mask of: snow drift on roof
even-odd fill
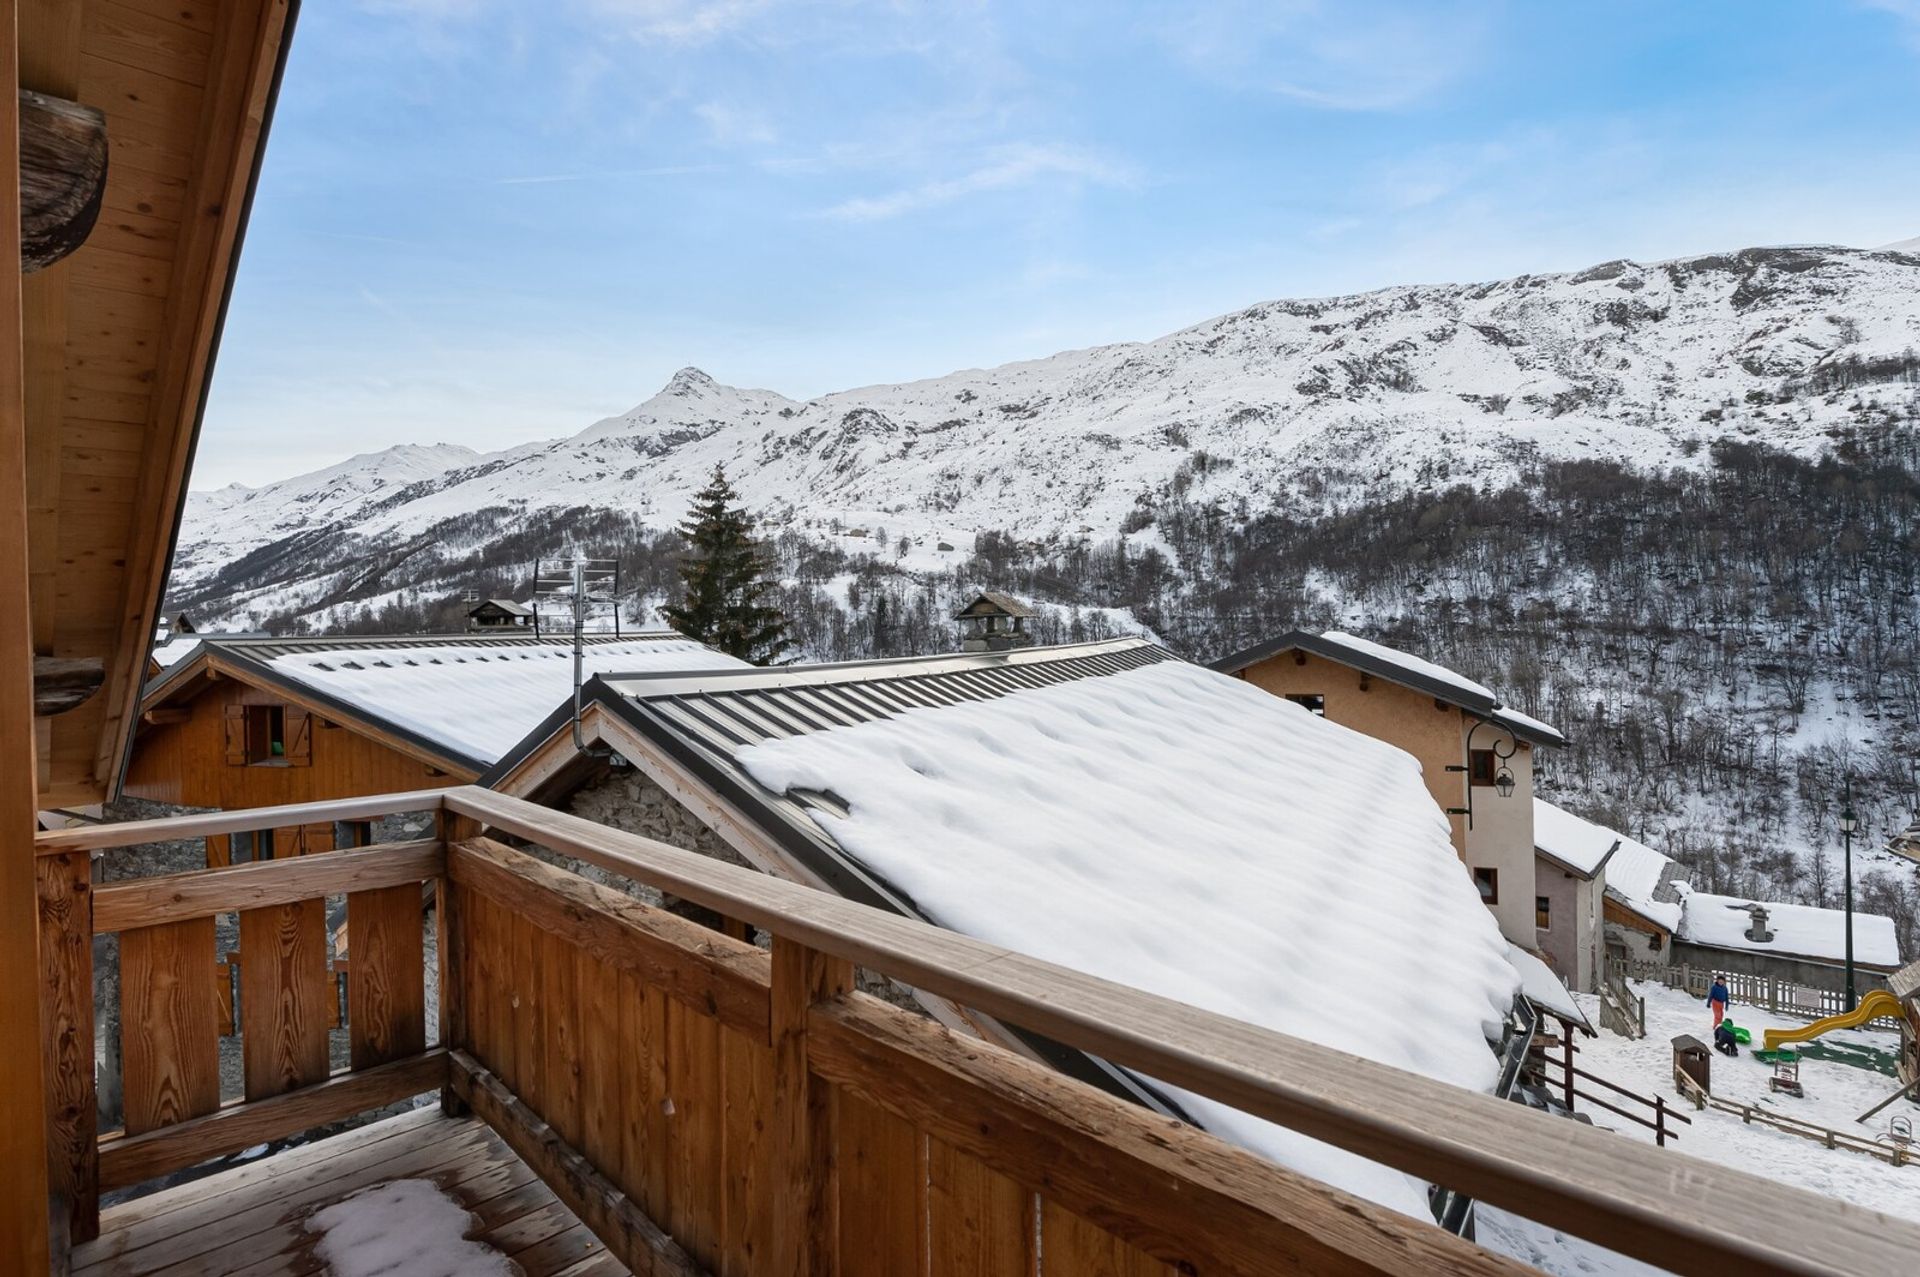
[[[1339,631],[1327,631],[1321,637],[1330,642],[1367,655],[1385,663],[1398,666],[1412,674],[1455,687],[1464,693],[1494,701],[1499,699],[1489,688],[1448,668],[1387,646]]]
[[[275,656],[269,663],[276,672],[339,699],[367,715],[423,737],[456,754],[490,764],[498,760],[570,696],[572,687],[572,647],[565,643],[490,646],[478,644],[410,645],[381,648],[307,649]],[[745,663],[688,639],[674,637],[586,645],[583,671],[587,677],[603,673],[743,668]]]
[[[1623,842],[1621,836],[1605,828],[1580,818],[1542,799],[1534,798],[1534,843],[1537,848],[1574,869],[1591,877],[1614,848]]]
[[[1180,662],[1166,663],[755,745],[735,757],[766,788],[829,790],[847,803],[847,817],[813,811],[812,819],[848,853],[904,891],[938,924],[1065,965],[1467,1088],[1490,1090],[1498,1072],[1488,1044],[1519,985],[1504,940],[1464,872],[1413,757],[1237,680]],[[1172,1092],[1207,1128],[1287,1165],[1420,1218],[1429,1218],[1424,1189],[1411,1178],[1196,1096]]]
[[[1689,943],[1720,948],[1798,956],[1836,962],[1844,960],[1846,913],[1842,910],[1760,901],[1767,912],[1771,942],[1756,942],[1745,935],[1752,922],[1749,899],[1691,892],[1685,895],[1683,920],[1678,935]],[[1855,961],[1882,967],[1898,967],[1901,961],[1894,922],[1888,917],[1857,912],[1853,913]]]
[[[1590,1024],[1571,993],[1555,972],[1541,959],[1516,945],[1509,944],[1508,959],[1521,977],[1523,995],[1531,1002],[1577,1024],[1591,1028]]]

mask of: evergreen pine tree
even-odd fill
[[[785,614],[762,601],[773,583],[764,578],[765,565],[753,540],[745,509],[733,504],[737,497],[721,466],[716,466],[708,485],[696,497],[681,530],[690,547],[680,566],[684,594],[681,603],[661,609],[670,625],[684,635],[756,665],[774,664],[792,644]]]

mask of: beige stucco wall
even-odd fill
[[[1537,931],[1538,947],[1555,971],[1577,991],[1594,992],[1601,972],[1603,880],[1584,880],[1547,860],[1536,858],[1535,881],[1537,894],[1549,898],[1551,928]]]
[[[1466,806],[1467,776],[1446,768],[1466,764],[1466,736],[1474,721],[1459,708],[1379,678],[1367,678],[1353,668],[1305,652],[1288,652],[1248,667],[1238,676],[1275,695],[1314,694],[1324,696],[1327,719],[1403,748],[1420,762],[1426,787],[1442,811]],[[1476,788],[1474,829],[1469,831],[1463,816],[1448,816],[1455,848],[1467,866],[1492,868],[1498,872],[1499,898],[1492,910],[1505,936],[1526,948],[1536,947],[1534,922],[1535,882],[1532,818],[1533,776],[1531,748],[1522,742],[1507,765],[1516,777],[1514,793],[1503,800],[1492,787]],[[1474,742],[1479,748],[1507,738],[1483,726]]]

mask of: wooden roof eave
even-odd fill
[[[230,0],[215,6],[159,15],[193,28],[199,42],[121,38],[80,18],[83,5],[57,6],[21,22],[20,63],[25,86],[85,103],[105,113],[109,146],[106,206],[90,239],[65,260],[27,279],[30,569],[34,645],[40,654],[101,659],[107,676],[101,693],[75,711],[39,721],[43,802],[61,805],[97,801],[115,786],[133,737],[136,710],[224,315],[297,0]],[[110,423],[116,442],[96,449],[96,409],[73,396],[112,401],[127,411]],[[135,302],[145,321],[123,322],[120,311]],[[116,379],[109,392],[87,389],[104,376]],[[165,8],[148,0],[128,0],[133,10]]]
[[[308,711],[313,717],[345,728],[447,774],[449,783],[473,783],[486,769],[482,760],[447,753],[362,713],[351,704],[278,675],[270,666],[233,656],[210,647],[205,647],[171,668],[148,691],[132,720],[169,704],[193,700],[226,677],[281,698]],[[124,764],[114,779],[113,790],[116,795],[124,779]]]

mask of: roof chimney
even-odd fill
[[[963,652],[1000,651],[1033,645],[1034,636],[1026,627],[1026,621],[1035,615],[1034,609],[1009,595],[995,591],[985,591],[977,596],[954,617],[960,623]]]
[[[1773,941],[1773,934],[1768,928],[1768,909],[1760,903],[1750,903],[1746,907],[1750,914],[1751,922],[1745,934],[1746,938],[1757,943],[1767,943]]]

